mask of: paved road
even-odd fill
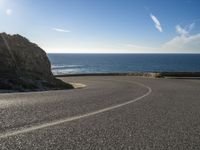
[[[29,150],[34,149],[50,149],[54,150],[59,149],[148,149],[181,149],[200,149],[200,80],[196,79],[154,79],[138,77],[113,76],[109,77],[99,77],[70,77],[61,79],[70,82],[78,82],[88,85],[82,89],[28,93],[4,94],[0,94],[0,149],[4,150],[11,149],[25,149]]]

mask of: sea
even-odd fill
[[[143,72],[200,72],[200,54],[48,54],[51,64],[51,68],[54,75],[71,74],[77,74],[98,73],[120,73]]]

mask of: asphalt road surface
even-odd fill
[[[0,94],[0,150],[18,150],[23,149],[28,150],[37,149],[46,150],[50,149],[54,150],[81,149],[150,149],[155,150],[178,149],[183,150],[196,149],[200,149],[200,79],[155,79],[138,77],[124,76],[102,76],[98,77],[72,77],[62,78],[65,82],[71,82],[82,83],[88,86],[81,89],[56,91],[21,93]]]

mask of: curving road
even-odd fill
[[[94,77],[70,77],[61,79],[68,82],[76,82],[88,85],[82,89],[28,93],[0,94],[0,149],[4,150],[17,149],[76,149],[170,149],[200,149],[200,79],[154,79],[138,77],[118,76],[98,76]]]

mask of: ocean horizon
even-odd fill
[[[49,53],[48,56],[50,60],[51,64],[51,68],[54,75],[71,74],[76,74],[99,73],[118,73],[139,72],[200,72],[200,54],[71,54],[73,53],[67,54],[63,54]]]

